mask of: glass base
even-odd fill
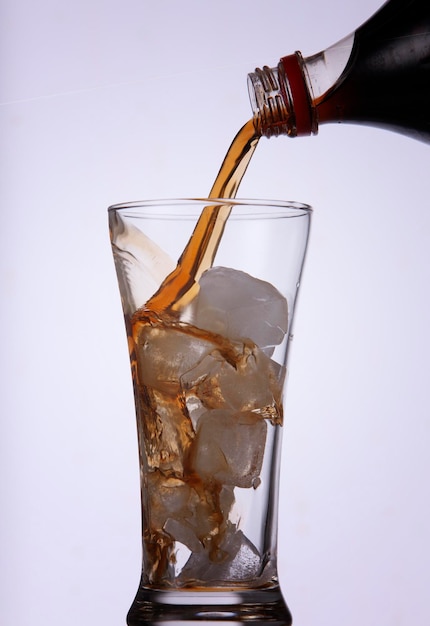
[[[266,624],[281,626],[292,626],[292,617],[279,588],[251,590],[225,591],[175,591],[153,590],[141,588],[127,616],[127,626],[138,626],[154,624],[167,624],[171,626],[173,622],[179,626],[185,626],[190,625],[197,621],[210,623],[215,622],[226,625],[231,625],[251,622],[256,626],[262,626]]]

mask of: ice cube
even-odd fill
[[[182,519],[180,520],[169,518],[164,526],[164,530],[172,536],[174,540],[184,544],[187,548],[193,552],[199,552],[203,550],[203,545],[198,538],[195,528],[187,521]]]
[[[149,516],[149,526],[155,531],[161,531],[165,526],[169,519],[182,520],[189,516],[193,506],[193,501],[197,500],[196,494],[187,483],[180,479],[175,477],[167,477],[158,471],[148,472],[145,481],[144,497],[148,499],[144,508],[146,515]]]
[[[142,436],[148,467],[152,469],[158,468],[166,474],[170,474],[181,477],[184,471],[184,456],[194,435],[194,431],[189,417],[179,402],[167,394],[154,389],[146,388],[144,393],[147,403],[145,407],[140,402],[141,389],[137,391],[137,401],[140,408],[138,424],[139,430],[142,430]]]
[[[194,302],[194,322],[196,326],[207,329],[233,339],[249,338],[269,355],[273,353],[274,347],[282,342],[288,327],[288,304],[284,296],[273,286],[268,282],[255,278],[244,272],[224,267],[213,267],[206,271],[200,279],[200,291]]]
[[[210,581],[214,582],[219,581],[223,582],[254,579],[260,572],[262,564],[262,559],[257,549],[245,535],[232,524],[228,524],[223,539],[216,552],[208,550],[192,553],[179,578],[185,580],[193,579],[197,581],[201,580],[206,582]]]
[[[234,496],[233,487],[227,485],[220,488],[219,484],[204,484],[195,474],[190,482],[193,484],[185,502],[181,499],[185,496],[179,492],[176,503],[184,506],[172,506],[170,513],[168,509],[173,498],[171,493],[164,501],[167,518],[162,529],[171,536],[173,540],[184,545],[193,552],[201,552],[205,546],[210,545],[213,537],[219,538],[223,522],[227,519],[235,499]],[[158,498],[163,498],[164,494],[161,490]]]
[[[230,537],[234,537],[236,553],[234,557],[225,569],[224,575],[227,580],[239,580],[255,578],[259,574],[261,567],[261,557],[257,549],[241,531],[237,531]],[[223,548],[228,550],[228,546],[224,544]]]
[[[157,326],[143,325],[139,333],[136,350],[140,383],[174,396],[180,391],[180,377],[186,372],[194,367],[208,354],[218,348],[218,344],[209,337],[205,338],[194,335],[187,332],[187,326]]]
[[[205,485],[196,477],[189,483],[185,480],[155,471],[148,473],[145,482],[144,499],[144,509],[151,531],[160,535],[167,532],[172,541],[178,542],[184,545],[193,552],[198,552],[204,549],[204,544],[213,536],[219,536],[221,520],[227,519],[234,501],[233,488],[229,486],[221,487],[217,485]]]
[[[184,390],[186,397],[190,397],[190,407],[195,406],[195,415],[190,411],[194,426],[202,411],[202,407],[209,409],[230,409],[234,411],[257,411],[263,415],[268,412],[272,421],[280,422],[282,418],[282,388],[286,369],[276,364],[256,346],[250,343],[239,343],[235,342],[235,356],[233,360],[223,358],[219,352],[213,352],[207,355],[192,369],[186,372],[181,378],[181,384]],[[200,400],[200,407],[196,402]]]
[[[213,482],[245,488],[250,488],[261,472],[267,431],[267,424],[260,416],[252,412],[243,412],[233,413],[228,410],[215,409],[206,413],[200,417],[196,434],[189,448],[189,465],[202,481]]]

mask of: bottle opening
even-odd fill
[[[254,73],[248,74],[248,88],[256,126],[258,124],[262,135],[269,137],[285,134],[292,137],[316,134],[318,129],[315,113],[312,106],[312,100],[303,70],[304,61],[300,53],[296,53],[282,58],[277,68],[263,67],[263,69],[257,68]]]
[[[255,72],[248,75],[248,89],[256,127],[260,129],[261,134],[269,138],[275,136],[286,134],[292,134],[291,123],[291,107],[288,106],[289,100],[288,95],[284,96],[282,93],[279,79],[278,68],[270,68],[264,65],[263,69],[256,68]]]

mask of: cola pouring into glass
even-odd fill
[[[320,125],[339,122],[374,125],[430,142],[430,5],[427,0],[390,0],[357,31],[323,52],[304,58],[299,52],[283,57],[277,66],[258,69],[247,77],[254,117],[235,136],[207,199],[140,202],[109,207],[110,234],[124,312],[134,389],[140,457],[143,562],[140,586],[127,618],[128,625],[207,622],[291,625],[292,619],[280,589],[277,571],[277,519],[280,453],[284,414],[284,392],[295,309],[309,235],[311,208],[303,204],[234,200],[237,191],[260,138],[286,135],[293,138],[317,133]]]

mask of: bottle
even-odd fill
[[[276,68],[263,67],[248,75],[248,86],[255,124],[261,134],[270,137],[285,134],[292,137],[316,134],[321,123],[354,123],[385,128],[430,143],[430,0],[389,0],[355,32],[328,49],[304,59],[300,52],[282,58]]]

